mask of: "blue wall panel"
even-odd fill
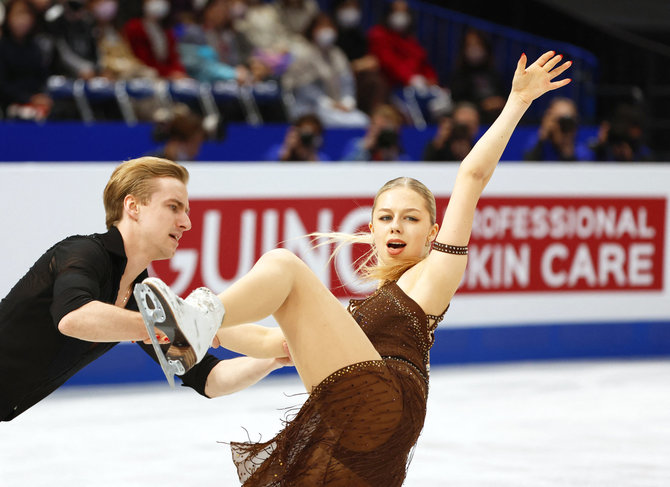
[[[581,359],[618,359],[664,357],[670,358],[670,321],[652,322],[599,323],[577,324],[555,324],[531,326],[515,326],[453,329],[441,328],[437,330],[435,343],[431,351],[431,366],[488,363]],[[67,385],[111,384],[115,383],[165,381],[159,366],[136,345],[121,344],[71,378]],[[230,358],[237,355],[222,348],[212,352],[221,358]],[[294,369],[286,367],[272,374],[293,373]]]

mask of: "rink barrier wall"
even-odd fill
[[[431,350],[431,367],[520,362],[560,361],[569,360],[600,360],[609,359],[624,360],[662,358],[670,358],[670,321],[660,322],[592,323],[563,325],[511,326],[457,329],[441,328],[436,331],[434,344]],[[140,382],[166,381],[160,368],[140,347],[127,343],[122,343],[72,377],[66,385],[95,385]],[[233,358],[239,355],[224,349],[215,349],[210,352],[221,359]],[[273,371],[272,375],[294,374],[295,370],[292,366]]]
[[[0,162],[32,161],[37,162],[80,162],[124,160],[142,155],[157,153],[161,150],[161,144],[152,138],[154,128],[152,124],[142,123],[129,127],[121,122],[107,122],[90,125],[71,122],[50,122],[46,124],[16,123],[5,122],[0,125]],[[204,143],[198,156],[199,161],[231,161],[240,162],[273,161],[290,125],[279,123],[256,126],[240,123],[229,123],[224,141],[208,141]],[[340,161],[352,150],[352,140],[365,136],[365,130],[358,128],[328,128],[323,135],[323,145],[319,151],[327,157],[327,162]],[[402,146],[410,161],[421,161],[426,146],[434,137],[437,127],[433,125],[423,130],[411,127],[404,127],[401,134]],[[537,125],[521,126],[514,132],[501,160],[521,160],[529,139],[535,136],[538,129]],[[598,126],[581,126],[578,133],[578,140],[586,142],[597,137]],[[482,135],[486,127],[482,127],[478,135]]]
[[[537,164],[501,163],[478,205],[464,280],[437,332],[430,360],[435,365],[579,359],[670,357],[669,226],[670,164]],[[343,251],[333,264],[328,263],[329,248],[313,249],[308,241],[297,237],[316,231],[354,231],[367,227],[373,195],[386,180],[403,175],[423,180],[435,193],[440,213],[445,207],[457,169],[454,164],[364,164],[304,165],[191,163],[189,191],[193,230],[185,233],[173,259],[155,263],[150,270],[183,295],[203,284],[219,292],[250,268],[262,253],[277,246],[287,247],[303,259],[342,302],[370,293],[371,287],[353,279],[352,264],[359,250]],[[104,232],[101,192],[116,164],[0,163],[0,203],[6,210],[2,227],[10,230],[1,241],[0,297],[4,295],[46,249],[67,235]],[[123,343],[73,377],[72,384],[112,383],[163,379],[160,369],[137,347]]]

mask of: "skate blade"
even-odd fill
[[[144,322],[149,337],[160,365],[171,388],[175,388],[174,375],[182,375],[185,371],[184,367],[180,361],[168,357],[163,351],[155,335],[155,328],[159,329],[171,339],[174,338],[176,326],[173,319],[169,319],[165,307],[159,297],[159,293],[154,293],[150,286],[142,283],[135,284],[133,293]]]

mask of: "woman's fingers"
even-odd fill
[[[555,57],[555,51],[551,50],[553,51],[550,51],[546,52],[539,57],[533,64],[541,67],[545,66],[547,62],[551,59]]]
[[[572,61],[566,61],[566,62],[562,64],[555,69],[550,72],[550,79],[553,79],[558,76],[564,72],[572,65]]]
[[[570,78],[566,78],[555,82],[550,83],[551,90],[554,90],[562,87],[570,83],[573,80]]]
[[[526,68],[527,58],[525,54],[523,52],[518,61],[516,70],[518,74],[523,73],[523,70],[524,72]]]
[[[563,59],[563,55],[556,55],[551,58],[542,66],[545,71],[549,72]]]

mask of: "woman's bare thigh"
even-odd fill
[[[292,290],[285,302],[274,314],[285,335],[296,367],[307,390],[310,391],[325,378],[337,370],[355,363],[371,360],[377,360],[381,357],[358,324],[340,302],[317,277],[305,263],[296,258],[294,273],[296,272]]]

